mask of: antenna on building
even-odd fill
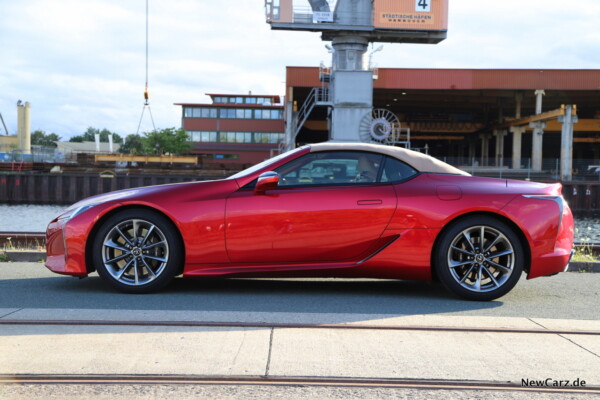
[[[148,70],[149,50],[148,52],[149,44],[149,28],[149,9],[148,4],[149,0],[146,0],[146,24],[145,37],[146,41],[145,52],[145,82],[144,99],[144,103],[136,134],[139,134],[140,129],[144,114],[145,110],[148,109],[153,128],[156,132],[156,127],[153,118],[149,101],[148,76]]]

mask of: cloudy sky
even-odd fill
[[[136,132],[143,105],[145,74],[145,0],[32,0],[22,1],[0,0],[0,110],[11,134],[16,132],[16,103],[19,99],[32,102],[32,128],[57,133],[65,139],[83,132],[89,126],[108,129],[123,135]],[[158,128],[180,127],[182,110],[174,102],[209,102],[204,93],[225,93],[284,94],[285,66],[317,66],[322,61],[329,63],[330,57],[317,33],[272,31],[265,22],[263,0],[150,0],[150,48],[149,79],[151,108]],[[372,60],[382,67],[432,68],[535,68],[600,69],[600,0],[565,1],[561,0],[450,0],[449,37],[439,45],[385,44],[383,51],[375,54]],[[150,130],[152,126],[146,115],[141,130]]]

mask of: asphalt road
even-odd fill
[[[600,297],[600,274],[580,273],[563,273],[556,276],[527,280],[523,277],[512,292],[496,301],[488,302],[463,301],[451,296],[439,283],[381,280],[304,279],[300,280],[280,279],[177,279],[161,293],[145,295],[128,295],[113,291],[95,275],[80,279],[53,274],[40,263],[0,263],[0,308],[9,309],[33,308],[38,309],[99,309],[122,310],[191,311],[342,314],[351,319],[353,314],[367,315],[448,315],[600,320],[598,301]]]

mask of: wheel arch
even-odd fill
[[[529,243],[524,233],[516,223],[507,217],[497,213],[486,211],[476,211],[460,215],[449,221],[438,233],[435,239],[430,256],[432,279],[436,281],[439,280],[437,276],[436,269],[434,267],[435,257],[439,244],[445,233],[448,230],[455,224],[468,217],[480,216],[484,216],[493,218],[508,225],[517,236],[525,252],[524,258],[525,260],[524,271],[529,273],[531,262],[531,251]]]
[[[89,234],[86,240],[85,251],[86,270],[88,274],[95,271],[93,263],[92,248],[95,239],[98,231],[105,221],[117,213],[129,210],[135,209],[151,211],[164,217],[172,226],[177,234],[177,238],[180,242],[182,246],[181,247],[184,253],[182,259],[185,260],[186,252],[185,244],[180,230],[177,225],[170,216],[158,209],[144,204],[128,204],[116,207],[110,210],[103,215],[96,221]],[[182,273],[184,263],[183,262],[179,273]]]

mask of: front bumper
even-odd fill
[[[85,260],[85,240],[74,238],[70,235],[71,228],[68,220],[60,220],[54,219],[48,226],[46,232],[46,259],[45,266],[53,272],[61,274],[77,276],[87,276],[87,272]]]
[[[51,221],[46,230],[46,267],[52,271],[60,274],[76,276],[88,276],[88,272],[86,258],[86,245],[94,227],[100,219],[104,215],[114,208],[118,206],[118,203],[104,203],[95,206],[77,215],[70,219],[55,219]]]

